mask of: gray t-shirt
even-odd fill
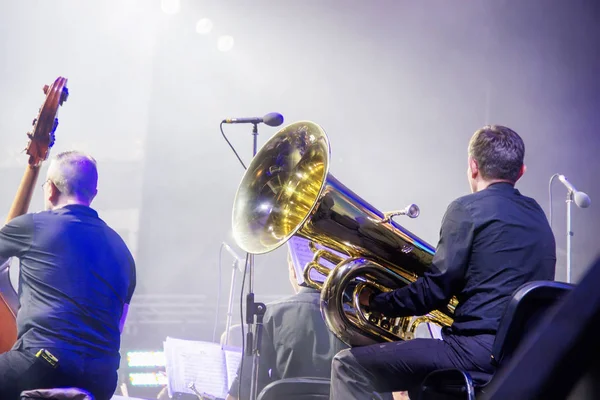
[[[119,325],[124,305],[130,303],[136,284],[135,262],[122,238],[104,222],[93,209],[80,205],[69,205],[55,210],[27,214],[13,219],[0,230],[0,258],[19,257],[20,265],[18,292],[20,307],[17,317],[17,330],[18,338],[15,348],[29,349],[50,348],[70,350],[96,358],[117,357],[120,345],[120,334]]]

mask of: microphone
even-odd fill
[[[223,242],[222,244],[225,250],[234,258],[235,262],[240,264],[243,265],[245,264],[245,258],[243,259],[240,257],[238,255],[227,243]]]
[[[564,175],[558,175],[558,178],[569,191],[573,193],[574,197],[574,201],[577,206],[581,208],[586,208],[590,206],[591,202],[590,198],[585,192],[577,191],[575,187],[570,183]]]
[[[265,123],[266,125],[275,127],[280,125],[283,123],[284,119],[282,115],[278,113],[273,112],[269,113],[262,117],[238,118],[226,118],[221,122],[230,124],[241,123],[249,123],[254,124]]]

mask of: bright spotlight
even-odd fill
[[[166,13],[171,15],[176,14],[180,11],[180,0],[161,0],[161,7],[162,11]]]
[[[234,40],[232,36],[226,35],[218,38],[217,46],[219,51],[226,52],[232,49],[234,44]]]
[[[200,34],[206,34],[210,33],[213,27],[213,23],[210,19],[206,18],[202,18],[197,22],[196,27],[196,32]]]

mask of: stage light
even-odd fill
[[[165,366],[166,364],[165,356],[163,351],[132,351],[127,353],[128,367],[158,367]]]
[[[167,378],[165,374],[161,373],[151,372],[153,373],[129,373],[129,381],[132,386],[162,386],[167,384]]]
[[[218,38],[217,47],[219,51],[225,52],[229,51],[233,48],[234,42],[234,40],[232,36],[226,35]]]
[[[180,0],[161,0],[161,7],[162,11],[166,13],[171,15],[176,14],[180,11]]]
[[[206,18],[201,18],[196,24],[196,32],[200,34],[206,34],[210,33],[213,27],[213,23],[210,19]]]

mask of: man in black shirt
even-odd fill
[[[329,378],[331,374],[331,363],[334,355],[348,346],[335,337],[328,329],[322,317],[320,309],[320,294],[317,290],[299,285],[293,262],[288,252],[288,264],[290,281],[296,294],[284,299],[267,305],[267,310],[264,317],[264,327],[260,352],[257,394],[268,384],[279,379],[301,377],[314,377]],[[226,400],[248,399],[249,395],[251,372],[251,358],[245,357],[242,378],[242,393],[238,393],[239,382],[237,376],[232,384]],[[291,240],[303,240],[298,237]]]
[[[531,280],[554,280],[556,259],[554,236],[543,211],[536,201],[520,194],[513,186],[525,171],[524,158],[524,143],[517,133],[503,126],[486,126],[475,133],[471,139],[468,151],[468,178],[473,193],[453,201],[444,215],[437,249],[429,272],[411,284],[388,293],[375,293],[365,289],[360,295],[360,302],[365,306],[390,316],[422,315],[434,309],[444,307],[453,295],[459,299],[452,326],[442,329],[443,340],[429,339],[417,339],[372,345],[345,350],[335,356],[332,368],[332,399],[369,399],[372,391],[409,391],[418,386],[428,373],[438,369],[455,368],[492,374],[495,368],[491,363],[491,349],[500,319],[511,296],[518,287]]]
[[[126,245],[116,232],[104,223],[90,205],[97,192],[97,167],[93,158],[78,152],[64,152],[51,161],[43,187],[46,211],[22,215],[8,222],[0,231],[0,258],[18,257],[20,261],[19,284],[18,290],[20,307],[17,317],[17,341],[12,350],[0,355],[0,398],[8,400],[17,399],[22,390],[59,387],[78,387],[92,392],[97,400],[110,399],[116,387],[119,362],[120,336],[136,281],[134,261]],[[53,367],[52,357],[59,361]]]

